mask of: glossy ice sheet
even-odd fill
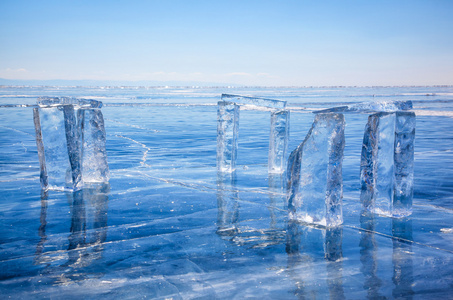
[[[213,90],[189,90],[167,90],[168,103],[213,101],[214,105],[166,106],[145,105],[131,106],[137,91],[112,90],[112,100],[103,100],[109,165],[111,173],[110,186],[95,186],[75,194],[53,191],[41,195],[39,179],[39,166],[34,135],[32,109],[28,107],[1,107],[0,113],[0,294],[5,298],[171,298],[175,299],[212,298],[242,299],[247,297],[280,299],[317,298],[375,299],[381,296],[389,298],[444,299],[452,297],[453,274],[453,185],[453,135],[451,131],[452,117],[434,115],[433,111],[449,111],[453,106],[451,102],[414,102],[415,109],[430,112],[417,118],[413,215],[409,218],[396,220],[378,216],[361,216],[360,193],[360,151],[367,116],[346,115],[346,142],[343,165],[344,192],[343,227],[327,230],[288,222],[282,177],[267,175],[269,113],[245,111],[238,143],[237,171],[235,176],[218,176],[216,169],[216,96]],[[313,100],[314,90],[299,90],[299,98],[296,90],[263,90],[249,92],[259,96],[288,100],[290,107],[300,107]],[[295,148],[305,136],[313,120],[313,114],[294,110],[291,117],[291,139],[289,149]],[[367,90],[338,90],[336,99],[330,90],[320,90],[323,102],[344,101],[346,92],[363,95]],[[60,92],[97,96],[98,90],[65,90]],[[387,91],[391,96],[402,90],[367,91],[369,95]],[[23,100],[11,97],[1,101],[12,104]],[[191,101],[180,96],[197,92]],[[15,91],[18,95],[35,92],[26,89]],[[330,104],[316,103],[317,108],[327,108]],[[233,93],[243,94],[248,91],[240,90]]]

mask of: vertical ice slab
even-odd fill
[[[44,189],[80,189],[84,182],[108,182],[109,175],[105,145],[105,131],[102,114],[100,110],[102,103],[97,101],[63,97],[55,98],[42,97],[38,99],[38,108],[34,108],[34,120],[41,172],[41,184]]]
[[[81,134],[81,140],[83,143],[81,150],[82,150],[82,159],[83,181],[86,182],[108,182],[109,178],[109,172],[106,149],[106,136],[103,116],[101,111],[98,109],[79,109],[78,114],[78,129]]]
[[[305,222],[331,227],[339,225],[343,222],[342,213],[342,168],[343,154],[345,142],[344,133],[345,122],[343,114],[328,113],[316,115],[312,127],[304,140],[291,154],[288,161],[288,170],[287,174],[288,184],[288,207],[290,214],[290,218]]]
[[[412,211],[413,179],[414,151],[415,125],[415,114],[412,112],[400,112],[391,113],[378,113],[370,115],[365,130],[362,149],[361,162],[361,201],[364,209],[371,212],[387,216],[400,217],[410,215]]]
[[[80,142],[79,138],[81,133],[77,129],[77,123],[74,106],[69,104],[62,106],[63,113],[64,117],[65,131],[66,140],[71,172],[71,178],[74,189],[78,189],[81,188],[82,179],[81,160],[81,153]]]
[[[288,143],[289,131],[289,111],[283,110],[281,111],[272,112],[271,115],[270,137],[269,150],[268,169],[269,173],[276,173],[278,174],[283,173],[286,168],[286,155]]]
[[[218,104],[218,113],[217,136],[217,171],[231,173],[235,170],[237,151],[239,119],[239,106],[232,102],[220,101]]]

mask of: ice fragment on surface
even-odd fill
[[[365,130],[362,149],[361,162],[361,201],[364,209],[371,212],[394,217],[403,217],[411,214],[412,210],[413,180],[414,156],[415,122],[415,114],[412,112],[398,112],[394,113],[379,113],[370,115]]]
[[[289,131],[289,111],[284,110],[271,113],[270,141],[269,146],[269,150],[268,167],[269,173],[283,173],[286,168],[286,155],[288,143]]]
[[[220,101],[218,104],[218,113],[217,136],[217,169],[221,172],[233,172],[235,168],[237,152],[239,119],[239,107],[234,103],[230,102]]]
[[[340,114],[328,113],[326,114],[317,114],[310,130],[305,139],[291,154],[288,160],[288,206],[291,218],[304,222],[317,224],[330,227],[343,223],[342,212],[342,164],[345,141],[344,134],[344,116]]]
[[[242,96],[238,95],[222,94],[221,99],[224,101],[233,102],[237,104],[248,105],[252,105],[262,107],[272,108],[279,109],[284,109],[286,106],[286,101],[270,99]]]
[[[314,113],[326,113],[330,112],[343,113],[355,113],[353,112],[362,113],[385,112],[394,112],[402,110],[409,110],[413,108],[412,101],[377,101],[375,102],[365,102],[343,106],[326,109],[324,110],[314,111]]]
[[[105,145],[105,130],[101,110],[91,107],[101,107],[103,103],[96,103],[99,101],[82,99],[78,104],[75,98],[62,98],[59,103],[57,98],[43,97],[38,99],[38,108],[34,109],[34,119],[41,173],[41,184],[44,189],[80,189],[84,182],[108,182],[109,175]]]

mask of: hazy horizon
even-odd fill
[[[187,82],[180,82],[136,81],[114,81],[92,80],[68,80],[64,79],[48,80],[21,80],[0,78],[0,87],[78,87],[85,88],[108,87],[153,88],[175,88],[180,87],[203,88],[280,88],[364,88],[418,88],[427,87],[431,88],[440,87],[453,87],[453,84],[413,85],[303,85],[305,86],[299,85],[248,85],[221,83]]]

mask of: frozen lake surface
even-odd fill
[[[0,88],[0,257],[0,298],[74,298],[237,299],[250,298],[273,299],[372,299],[382,298],[429,299],[453,299],[453,87],[311,88],[232,88],[164,87],[160,88],[68,87],[4,87]],[[285,191],[280,176],[268,176],[267,167],[270,115],[267,111],[241,110],[237,172],[233,181],[216,173],[217,102],[222,93],[247,95],[288,101],[291,110],[289,151],[295,149],[305,137],[313,121],[313,110],[372,100],[412,100],[417,118],[416,130],[413,214],[409,218],[361,217],[360,192],[360,155],[367,114],[346,114],[346,142],[343,165],[343,226],[329,230],[288,222]],[[102,100],[107,136],[107,152],[111,178],[109,187],[95,187],[76,193],[55,191],[41,192],[32,108],[38,96],[69,96]]]

